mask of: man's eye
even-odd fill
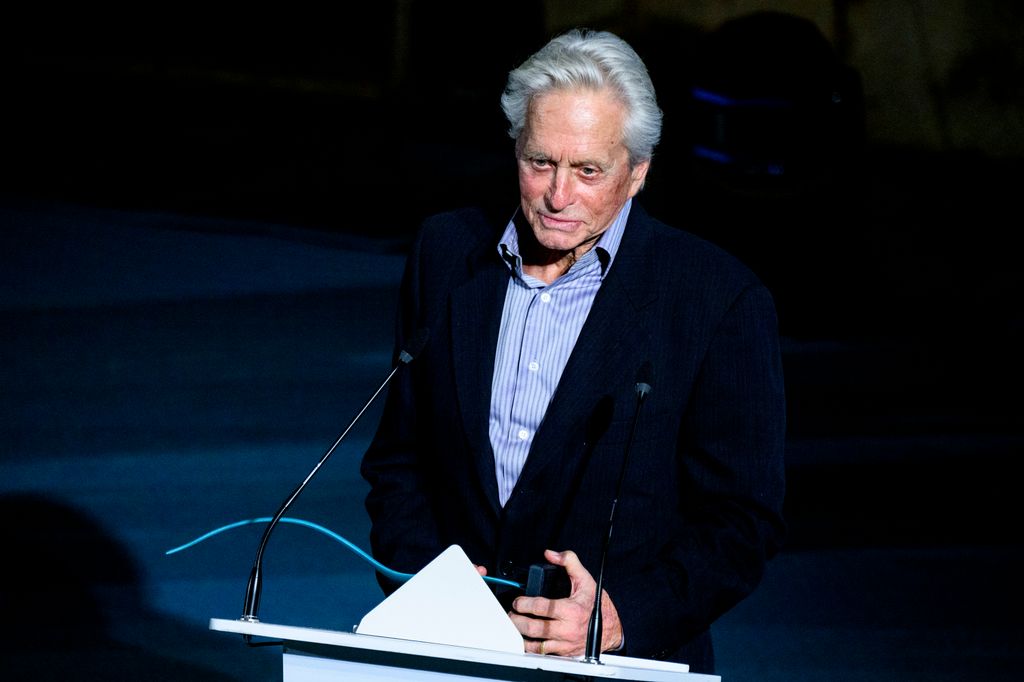
[[[594,176],[598,175],[599,171],[597,168],[583,166],[580,170],[581,174],[585,176]]]
[[[540,169],[546,168],[549,164],[549,161],[546,159],[532,159],[532,164],[535,168]]]

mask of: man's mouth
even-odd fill
[[[576,219],[570,219],[563,217],[557,217],[542,213],[538,213],[541,221],[545,228],[560,231],[572,231],[579,225],[580,221]]]

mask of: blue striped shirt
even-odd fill
[[[621,240],[631,204],[630,199],[592,248],[570,267],[568,271],[550,284],[524,273],[514,221],[510,221],[499,243],[499,252],[511,271],[504,304],[493,374],[489,433],[494,455],[500,503],[504,505],[509,498],[527,458],[534,436],[544,417],[547,408],[603,279],[611,265]]]

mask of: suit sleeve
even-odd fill
[[[425,479],[427,472],[418,449],[417,426],[420,416],[417,412],[416,387],[417,365],[425,360],[421,357],[402,367],[391,383],[378,429],[361,463],[361,474],[371,487],[364,502],[371,521],[370,543],[374,557],[388,567],[401,572],[414,573],[439,554],[442,549]],[[395,357],[404,348],[404,344],[425,324],[421,288],[423,239],[421,232],[410,254],[402,280],[396,328]],[[379,575],[378,580],[387,594],[399,585]],[[429,353],[429,340],[423,355]]]
[[[675,518],[666,522],[668,537],[653,563],[607,588],[622,620],[628,656],[662,658],[710,626],[712,622],[752,592],[761,579],[767,560],[776,553],[783,534],[785,407],[781,361],[775,312],[769,293],[758,283],[741,290],[713,330],[683,417],[675,450],[682,472],[679,509]]]

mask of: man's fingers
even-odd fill
[[[519,631],[522,636],[528,640],[537,640],[546,639],[550,637],[548,625],[550,621],[542,620],[518,614],[512,614],[511,619],[513,623]]]
[[[544,618],[554,618],[557,605],[555,600],[542,597],[527,597],[523,596],[515,599],[512,605],[514,610],[519,613]]]

